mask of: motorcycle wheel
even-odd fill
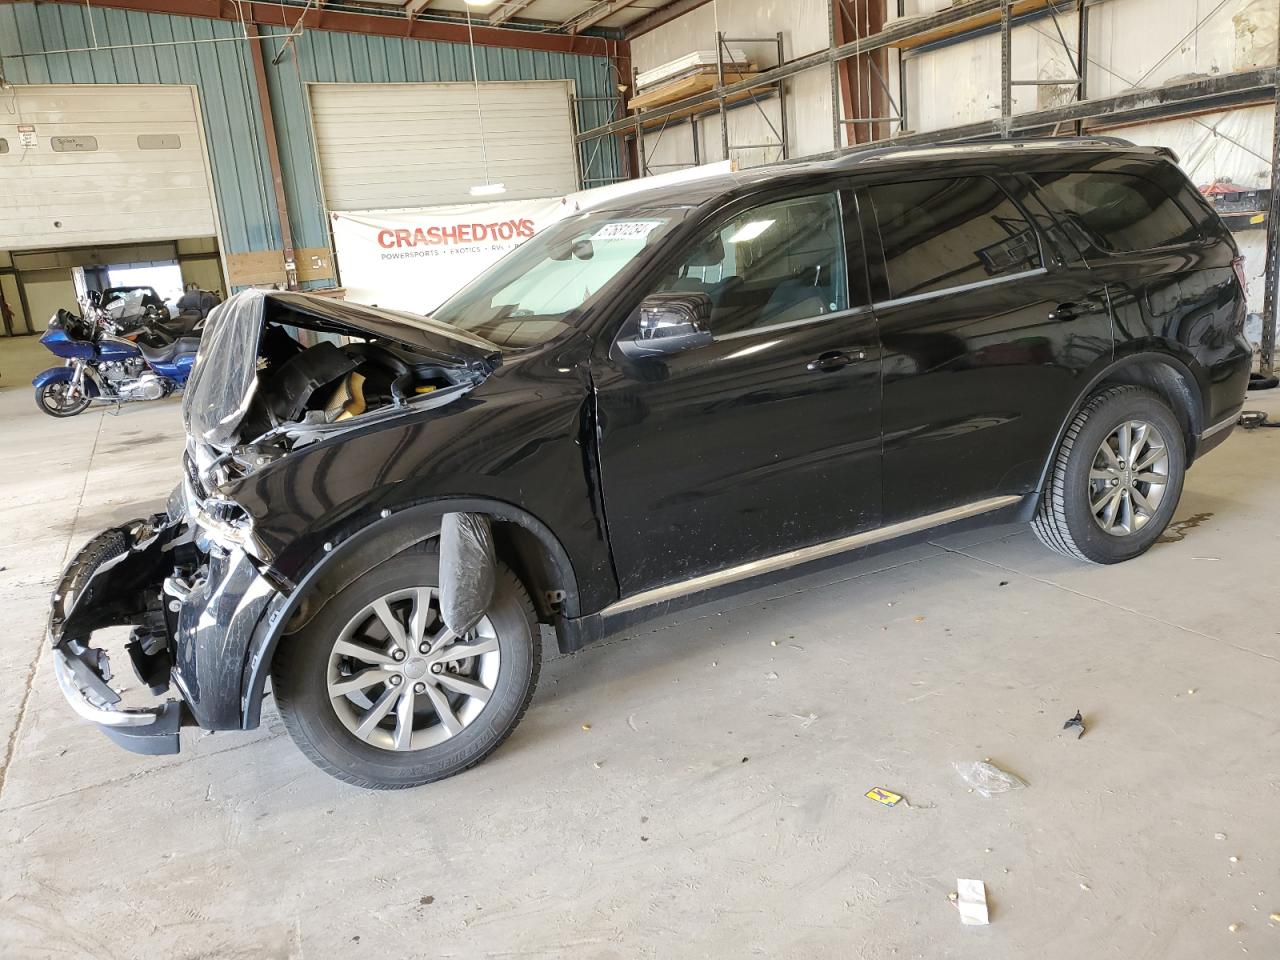
[[[41,411],[53,417],[62,418],[74,416],[84,411],[89,405],[91,401],[89,397],[83,394],[73,399],[68,398],[67,393],[68,385],[64,380],[43,385],[36,390],[36,403]]]

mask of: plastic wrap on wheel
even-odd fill
[[[187,385],[183,402],[183,417],[188,434],[198,441],[220,450],[227,450],[234,444],[238,427],[248,409],[256,388],[259,338],[263,327],[266,291],[249,289],[235,295],[213,310],[206,321],[197,357]]]
[[[489,518],[481,514],[467,513],[449,513],[443,517],[440,540],[440,601],[442,617],[446,626],[457,636],[462,636],[475,627],[489,608],[495,588],[495,556],[492,530]]]

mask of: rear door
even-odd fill
[[[1081,264],[1078,271],[1057,257],[1052,240],[1039,231],[1017,195],[1023,190],[1016,179],[978,173],[968,175],[887,177],[858,188],[884,357],[883,404],[884,439],[883,519],[887,524],[1034,490],[1064,416],[1078,392],[1081,372],[1112,351],[1111,319],[1104,290]]]
[[[733,212],[722,215],[672,260],[660,279],[635,297],[671,291],[707,294],[712,300],[712,343],[680,353],[634,361],[616,348],[595,365],[602,484],[615,566],[624,596],[873,528],[880,520],[880,356],[875,324],[865,289],[865,268],[850,196],[831,187],[740,204]]]

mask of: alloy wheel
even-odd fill
[[[348,621],[330,651],[326,677],[328,698],[341,723],[355,736],[381,749],[403,751],[426,749],[453,738],[477,719],[494,691],[502,659],[496,630],[486,617],[464,637],[455,636],[444,624],[440,614],[438,588],[423,586],[391,592],[365,606]]]
[[[1164,438],[1155,425],[1143,420],[1127,420],[1118,425],[1106,436],[1096,452],[1089,474],[1089,505],[1094,520],[1103,531],[1113,536],[1127,536],[1141,529],[1157,513],[1168,485],[1170,461]]]

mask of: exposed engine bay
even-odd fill
[[[413,314],[356,305],[303,294],[244,291],[217,309],[210,317],[183,408],[198,472],[207,475],[217,464],[215,483],[250,473],[295,449],[374,420],[439,406],[469,392],[502,362],[498,347],[480,338]]]

